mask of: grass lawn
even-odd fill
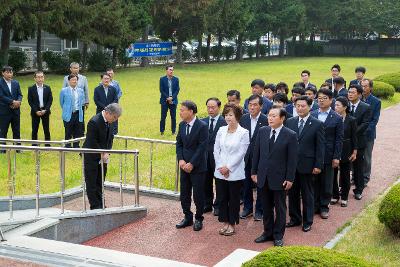
[[[334,249],[341,252],[360,257],[377,264],[380,266],[400,266],[400,239],[395,237],[382,223],[380,223],[377,216],[382,197],[380,197],[363,211],[353,222],[353,226],[349,232],[345,236],[336,246]]]
[[[250,84],[253,79],[260,78],[273,83],[284,81],[291,85],[300,80],[300,72],[304,69],[311,70],[311,82],[319,86],[324,80],[330,76],[330,67],[337,62],[342,66],[342,75],[348,82],[354,78],[354,67],[361,65],[367,67],[367,77],[373,77],[389,72],[400,71],[400,58],[348,58],[326,57],[324,58],[302,58],[270,59],[239,62],[177,66],[174,74],[180,78],[181,91],[179,95],[179,100],[189,99],[193,100],[199,105],[199,117],[206,116],[205,102],[208,97],[217,96],[225,103],[227,89],[240,89],[244,99],[250,95]],[[161,65],[144,69],[140,68],[117,70],[115,79],[120,82],[123,92],[121,103],[124,111],[119,123],[119,134],[130,136],[175,140],[169,131],[170,127],[167,120],[166,136],[159,136],[159,123],[160,113],[158,84],[160,76],[164,75],[165,71]],[[155,145],[155,152],[153,166],[154,186],[173,190],[175,167],[174,147],[169,145]],[[35,187],[34,157],[32,152],[25,152],[18,155],[16,181],[16,194],[31,194]],[[61,118],[61,111],[58,98],[63,79],[62,75],[46,75],[46,83],[52,87],[54,99],[50,123],[50,127],[53,140],[62,140],[64,136],[64,129]],[[41,159],[42,193],[59,191],[59,184],[58,155],[51,153],[44,153]],[[29,76],[16,77],[20,82],[24,98],[22,106],[21,125],[21,138],[30,140],[31,128],[31,121],[27,99],[27,89],[33,82],[33,78]],[[148,183],[149,165],[149,144],[130,142],[128,147],[140,149],[139,170],[142,185]],[[66,187],[79,186],[81,173],[81,164],[77,155],[68,155],[66,175]],[[93,102],[93,90],[99,82],[100,78],[98,73],[86,73],[89,81],[91,103],[86,116],[86,122],[95,112],[95,106]],[[111,161],[107,180],[118,180],[118,169],[119,159],[114,157]],[[7,185],[5,156],[0,154],[0,185]],[[400,93],[396,93],[395,97],[382,103],[384,107],[400,102]],[[128,178],[132,181],[133,163],[128,166]],[[0,186],[0,195],[7,195],[7,186]],[[113,148],[123,148],[123,142],[117,140]],[[41,127],[39,133],[39,139],[44,139]]]

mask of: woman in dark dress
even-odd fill
[[[339,168],[335,168],[334,173],[333,197],[330,204],[336,204],[341,199],[341,207],[347,207],[348,201],[348,196],[350,189],[350,167],[352,162],[356,159],[357,155],[357,136],[356,138],[357,124],[356,119],[348,114],[350,109],[350,106],[347,98],[343,97],[337,97],[335,104],[335,110],[338,114],[342,116],[344,124],[344,134],[341,158]],[[339,184],[338,183],[338,171],[339,173]],[[339,185],[341,187],[339,193]]]

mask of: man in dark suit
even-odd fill
[[[289,192],[289,209],[290,221],[285,227],[293,227],[303,224],[302,230],[306,232],[310,231],[313,223],[314,209],[314,175],[320,174],[323,166],[325,136],[323,123],[310,115],[310,108],[313,101],[306,96],[296,97],[295,103],[298,116],[291,118],[286,121],[286,126],[297,133],[298,141],[298,156],[296,172],[296,176],[292,187]],[[300,192],[303,209],[303,217],[301,213],[300,198]]]
[[[297,162],[298,146],[296,133],[282,125],[286,114],[284,109],[273,107],[268,114],[268,118],[269,126],[263,127],[260,130],[255,142],[251,175],[252,179],[262,191],[263,217],[264,230],[261,236],[255,239],[255,243],[259,243],[273,240],[275,246],[283,246],[283,238],[285,230],[286,216],[286,193],[292,186],[295,176]],[[274,217],[274,209],[276,215]]]
[[[355,68],[356,79],[351,81],[350,82],[350,86],[354,84],[356,84],[361,85],[362,79],[363,81],[366,72],[366,68],[361,66]]]
[[[230,104],[234,104],[240,106],[241,99],[241,95],[240,91],[232,89],[227,92],[227,103]],[[243,114],[247,114],[248,112],[248,110],[244,108],[243,109]]]
[[[50,141],[51,139],[49,127],[49,121],[51,110],[50,110],[53,100],[52,92],[49,86],[44,84],[45,77],[43,71],[38,71],[34,73],[34,77],[36,84],[28,88],[28,102],[31,108],[32,126],[32,140],[38,140],[38,130],[41,119],[42,121],[44,136],[46,141]],[[46,144],[46,146],[50,146],[50,144]]]
[[[372,94],[373,86],[373,81],[370,79],[364,79],[361,83],[363,90],[363,101],[371,106],[371,119],[367,129],[366,138],[365,159],[365,164],[364,173],[365,185],[369,182],[371,174],[372,154],[375,138],[376,140],[376,127],[379,120],[381,107],[381,103],[380,99],[376,97]]]
[[[192,225],[195,231],[200,231],[203,226],[204,198],[204,186],[207,167],[207,155],[208,133],[208,127],[206,123],[196,118],[197,108],[196,104],[191,101],[185,101],[181,103],[180,112],[180,116],[183,121],[179,125],[179,130],[176,139],[176,152],[179,163],[180,171],[180,197],[182,209],[185,216],[183,220],[175,226],[179,229]],[[193,198],[196,208],[195,221],[193,226],[193,213],[190,210],[192,195],[193,190]]]
[[[2,75],[3,77],[0,81],[0,138],[7,138],[8,129],[10,124],[12,129],[13,135],[13,139],[20,139],[20,108],[22,100],[22,95],[18,81],[13,80],[13,71],[12,67],[8,66],[4,66],[2,70]]]
[[[207,124],[209,136],[208,140],[207,151],[207,169],[204,188],[205,197],[204,212],[212,212],[212,206],[214,206],[214,215],[218,215],[219,211],[218,206],[218,196],[216,196],[215,200],[213,205],[214,195],[213,185],[215,166],[215,161],[213,153],[216,135],[220,127],[227,125],[224,117],[220,115],[221,101],[217,98],[213,97],[206,100],[207,111],[209,116],[201,120]]]
[[[341,96],[347,97],[348,91],[345,87],[345,83],[346,83],[344,79],[340,76],[333,79],[334,85],[334,98]]]
[[[310,71],[308,70],[303,70],[301,73],[301,79],[305,86],[304,88],[306,89],[310,88],[314,88],[316,91],[316,86],[313,84],[309,82],[310,75]]]
[[[334,78],[338,77],[340,76],[341,68],[339,64],[334,64],[331,68],[331,77],[327,79],[326,79],[325,83],[329,83],[331,85],[332,93],[334,90]],[[346,83],[345,86],[346,88]]]
[[[113,138],[112,125],[121,115],[121,109],[119,105],[115,103],[109,104],[111,105],[106,106],[104,110],[92,117],[87,126],[86,138],[83,147],[93,149],[112,149]],[[99,209],[103,208],[103,202],[102,187],[107,171],[107,165],[109,157],[108,153],[97,154],[91,153],[84,153],[84,172],[87,191],[87,195],[91,209]],[[104,177],[102,177],[102,165],[103,165],[103,169]]]
[[[356,159],[353,163],[353,168],[355,189],[353,190],[354,194],[354,198],[357,200],[361,200],[363,190],[365,186],[364,167],[365,164],[364,155],[366,144],[367,132],[371,118],[371,111],[370,106],[366,103],[360,100],[362,97],[363,89],[360,85],[354,84],[349,87],[349,91],[348,98],[350,102],[350,115],[356,118],[357,124],[357,129],[356,133],[358,142],[357,145],[357,155]]]
[[[333,92],[329,89],[320,89],[318,92],[318,96],[319,110],[312,112],[311,115],[323,122],[325,134],[325,141],[324,145],[325,149],[324,163],[322,171],[316,178],[315,185],[315,212],[320,214],[321,218],[325,219],[329,219],[329,206],[333,192],[333,188],[334,168],[338,167],[341,157],[342,145],[344,132],[343,127],[343,120],[331,107],[333,99]]]
[[[166,76],[160,77],[160,87],[159,85],[160,93],[161,114],[160,127],[160,132],[163,136],[165,129],[165,122],[168,110],[169,108],[171,120],[171,129],[173,136],[176,131],[176,110],[178,102],[178,98],[177,97],[180,91],[179,80],[177,77],[173,76],[174,68],[171,64],[166,67]]]
[[[290,91],[292,92],[292,96],[291,100],[292,102],[285,107],[286,111],[294,117],[298,115],[294,106],[295,106],[294,101],[295,103],[296,98],[301,96],[305,95],[305,89],[302,87],[295,87]]]
[[[265,82],[264,81],[260,79],[257,79],[252,81],[251,86],[252,91],[252,95],[257,95],[263,98],[263,104],[261,112],[264,114],[268,114],[269,110],[272,106],[272,101],[271,101],[267,98],[263,96],[263,91],[265,86]],[[251,98],[249,98],[245,100],[244,107],[245,110],[249,110],[249,99]]]
[[[96,105],[96,113],[99,113],[104,110],[104,108],[108,105],[112,103],[118,103],[118,95],[116,90],[114,87],[110,86],[111,78],[109,74],[105,73],[101,74],[101,84],[97,87],[95,88],[94,93],[94,101]]]
[[[245,164],[245,176],[243,194],[243,209],[240,214],[240,218],[244,219],[252,215],[253,215],[253,187],[254,183],[251,178],[252,161],[253,155],[254,145],[260,128],[268,125],[268,117],[261,112],[264,103],[262,97],[258,95],[252,95],[249,99],[248,103],[249,109],[249,114],[243,115],[240,121],[241,126],[249,131],[249,135],[250,143],[244,158]],[[263,216],[261,197],[261,189],[257,187],[257,196],[256,203],[255,207],[254,220],[261,221]]]
[[[318,102],[316,98],[317,93],[317,89],[315,88],[306,88],[305,93],[305,94],[308,98],[312,100],[312,104],[310,108],[310,112],[314,111],[315,110],[319,109]]]

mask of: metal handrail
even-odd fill
[[[134,175],[135,183],[135,206],[139,206],[139,184],[138,161],[139,150],[116,150],[100,149],[78,148],[52,147],[27,146],[15,145],[0,145],[0,150],[7,151],[8,180],[9,188],[9,211],[10,215],[8,219],[13,220],[13,204],[15,192],[16,155],[17,151],[34,151],[35,155],[36,194],[36,217],[40,217],[40,207],[39,203],[40,197],[40,152],[44,151],[51,152],[58,152],[60,156],[60,196],[61,214],[64,214],[64,202],[65,180],[65,154],[69,152],[81,153],[82,157],[82,178],[83,200],[83,212],[86,212],[85,191],[86,191],[84,173],[84,160],[85,154],[95,154],[104,153],[125,155],[130,154],[134,154],[134,163],[136,167]],[[103,209],[105,209],[105,205],[104,182],[102,184],[102,197]],[[121,207],[123,207],[122,186],[122,179],[120,179],[120,191]],[[104,181],[104,164],[101,160],[101,169],[102,181]],[[11,158],[11,151],[14,151],[14,165],[12,169]],[[2,233],[0,228],[0,238]],[[120,173],[120,177],[122,177],[122,173]]]
[[[86,137],[84,136],[82,137],[66,140],[54,141],[46,140],[48,141],[42,140],[38,140],[20,139],[10,139],[0,138],[0,143],[21,143],[40,144],[55,144],[64,145],[70,143],[82,141],[86,139]]]

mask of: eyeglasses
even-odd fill
[[[318,101],[325,101],[329,99],[329,97],[318,97]]]

